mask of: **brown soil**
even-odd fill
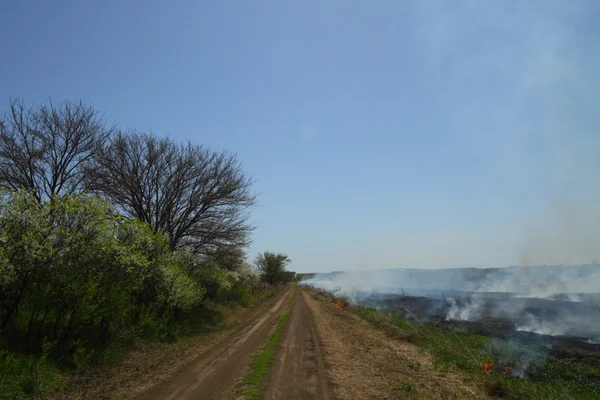
[[[333,303],[314,299],[307,291],[302,290],[305,300],[313,314],[324,351],[324,358],[334,397],[340,399],[477,399],[487,397],[477,386],[466,381],[461,374],[449,372],[441,373],[433,369],[431,358],[412,343],[389,338],[381,331],[371,327],[357,316],[348,311],[337,309]]]
[[[265,387],[265,398],[278,400],[341,399],[474,399],[486,397],[480,388],[466,381],[462,374],[449,372],[442,373],[434,370],[429,356],[418,349],[414,344],[388,337],[384,332],[373,328],[349,311],[337,309],[333,303],[328,303],[321,297],[314,297],[307,291],[296,287],[287,291],[271,303],[257,308],[249,315],[245,316],[244,321],[253,321],[243,328],[210,336],[196,342],[188,342],[171,350],[178,352],[168,357],[163,353],[160,358],[152,358],[152,365],[148,366],[147,358],[133,358],[123,364],[123,370],[128,372],[104,381],[96,380],[96,388],[88,386],[82,397],[67,396],[60,398],[99,399],[130,398],[137,393],[137,399],[183,400],[188,399],[232,399],[238,393],[248,368],[251,353],[264,343],[283,312],[287,309],[291,293],[295,293],[293,306]]]
[[[136,398],[140,400],[152,399],[171,400],[198,399],[223,399],[225,393],[231,393],[231,386],[235,385],[244,368],[248,361],[249,354],[263,342],[269,331],[276,322],[280,314],[284,310],[291,291],[287,290],[285,295],[281,296],[273,306],[250,326],[231,335],[205,354],[177,372],[166,381],[155,386]]]
[[[140,394],[150,390],[161,382],[168,382],[174,374],[187,368],[203,357],[216,347],[222,347],[240,333],[242,329],[255,325],[260,318],[282,297],[285,293],[271,299],[260,299],[251,307],[232,310],[223,309],[226,316],[223,322],[214,327],[214,331],[207,327],[207,331],[203,334],[190,337],[172,344],[160,343],[147,343],[139,345],[120,363],[100,367],[82,368],[70,378],[67,389],[50,395],[47,399],[66,400],[110,399],[130,399]]]
[[[272,368],[268,386],[265,392],[265,399],[329,400],[331,396],[329,391],[326,373],[318,337],[310,310],[301,291],[296,287],[294,303],[275,362]]]

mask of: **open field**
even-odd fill
[[[539,299],[528,299],[496,294],[487,297],[478,294],[476,300],[470,295],[447,297],[408,296],[393,294],[377,294],[353,293],[352,299],[358,303],[348,309],[374,326],[384,330],[390,337],[416,344],[433,358],[433,362],[440,371],[462,371],[468,374],[492,396],[502,396],[510,398],[572,399],[594,399],[600,397],[600,345],[590,337],[563,335],[548,335],[527,331],[527,322],[538,321],[539,326],[557,326],[557,316],[568,310],[573,318],[578,318],[578,312],[585,317],[598,310],[586,303]],[[595,334],[594,324],[571,327],[563,332],[579,332]],[[331,294],[324,291],[317,291],[322,298],[331,298]],[[347,298],[342,300],[344,304],[349,304]]]

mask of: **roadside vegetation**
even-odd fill
[[[258,255],[254,262],[256,269],[260,274],[263,281],[270,284],[275,284],[285,282],[291,282],[295,280],[295,272],[287,271],[286,267],[291,261],[289,257],[282,253],[267,252]]]
[[[294,278],[294,273],[272,279],[246,261],[245,247],[249,244],[253,226],[248,223],[249,212],[257,201],[251,190],[252,182],[235,155],[212,150],[190,142],[180,143],[170,139],[133,131],[122,131],[106,123],[95,109],[82,103],[64,102],[29,106],[17,98],[0,120],[0,377],[0,399],[38,398],[68,385],[68,377],[83,367],[116,363],[138,344],[145,342],[173,342],[219,323],[225,307],[247,306],[273,285]]]
[[[374,327],[382,330],[391,338],[410,342],[415,344],[432,357],[434,368],[441,372],[448,371],[460,371],[475,382],[483,386],[490,397],[501,397],[511,399],[596,399],[600,397],[600,368],[576,359],[558,359],[552,356],[532,354],[532,349],[513,343],[465,332],[452,332],[440,326],[434,326],[421,323],[414,319],[407,320],[390,311],[348,304],[344,299],[335,299],[337,308],[354,313]],[[319,297],[334,299],[332,295],[326,292],[315,290]]]
[[[274,330],[267,339],[267,342],[253,354],[250,369],[244,381],[244,389],[241,397],[245,399],[256,399],[263,398],[264,393],[265,379],[268,375],[272,364],[274,360],[277,348],[280,342],[281,335],[289,316],[290,310],[294,301],[293,293],[289,301],[288,310],[281,315]]]

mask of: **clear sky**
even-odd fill
[[[119,126],[163,134],[237,152],[256,183],[261,203],[251,216],[257,227],[249,256],[264,250],[287,252],[293,260],[292,269],[306,271],[408,267],[420,268],[586,262],[600,255],[600,4],[597,0],[459,1],[427,0],[377,1],[231,1],[88,1],[4,0],[0,6],[0,106],[5,110],[9,97],[22,96],[27,102],[70,99],[90,102]]]

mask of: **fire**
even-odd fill
[[[489,374],[493,372],[494,372],[494,363],[489,361],[486,361],[483,366],[483,370],[484,374]],[[514,371],[514,367],[513,367],[509,365],[504,367],[504,370],[503,370],[499,372],[502,376],[507,376],[505,375],[510,374]]]
[[[492,372],[494,364],[486,361],[485,365],[484,363],[483,372],[486,374],[490,374]]]
[[[340,301],[339,300],[336,304],[336,308],[339,310],[346,310],[347,308],[348,307],[344,307],[343,303]]]

